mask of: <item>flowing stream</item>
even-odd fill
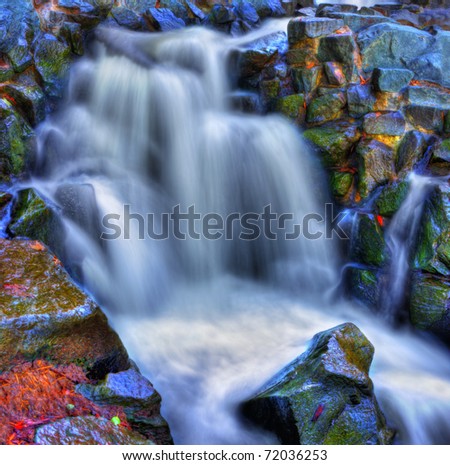
[[[404,330],[392,329],[387,322],[333,293],[340,278],[339,242],[328,238],[285,240],[283,226],[272,225],[278,240],[254,232],[257,225],[263,233],[266,224],[259,218],[243,225],[224,221],[224,231],[233,237],[175,239],[173,230],[166,240],[153,238],[174,226],[163,215],[177,208],[184,213],[193,205],[197,215],[212,217],[215,225],[235,214],[262,213],[268,205],[277,214],[291,214],[286,229],[302,223],[307,214],[323,215],[328,193],[320,169],[295,128],[279,116],[257,116],[232,111],[228,100],[231,90],[227,77],[227,58],[230,51],[256,38],[285,27],[286,22],[271,22],[249,37],[235,39],[201,28],[163,34],[141,34],[101,29],[93,53],[77,63],[72,72],[65,105],[40,127],[38,156],[32,185],[62,209],[65,230],[64,261],[105,310],[135,361],[163,395],[163,409],[177,444],[261,444],[277,442],[275,438],[239,421],[237,405],[288,362],[301,353],[314,334],[349,320],[357,324],[377,348],[371,373],[380,402],[390,423],[399,430],[399,443],[450,443],[450,368],[448,351],[434,341],[426,341]],[[111,240],[99,240],[102,219]],[[321,224],[315,220],[313,234],[324,234]],[[185,221],[177,233],[188,234],[190,226]]]

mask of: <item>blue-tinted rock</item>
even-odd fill
[[[385,419],[379,407],[373,391],[373,385],[368,373],[373,358],[374,348],[361,331],[351,323],[346,323],[315,335],[307,351],[279,372],[253,397],[243,405],[243,413],[259,425],[276,433],[282,444],[385,444],[391,443],[393,434],[387,427]]]
[[[442,31],[442,30],[437,33],[435,37],[436,41],[436,50],[441,56],[442,72],[442,76],[443,80],[442,84],[450,88],[450,53],[448,52],[450,49],[450,31]]]
[[[356,43],[351,32],[347,33],[341,34],[334,34],[321,38],[318,51],[318,57],[321,62],[334,61],[345,63],[353,63],[354,57],[354,53],[356,50]]]
[[[181,19],[176,17],[172,12],[172,11],[166,8],[150,8],[145,12],[144,17],[145,23],[149,30],[154,31],[158,31],[165,32],[178,29],[185,27],[185,22]]]
[[[121,5],[135,11],[140,14],[142,14],[147,10],[155,6],[156,0],[122,0]]]
[[[444,109],[450,109],[450,94],[441,89],[437,87],[429,86],[408,86],[406,96],[409,103],[412,104],[428,106],[436,106],[440,107]]]
[[[349,284],[351,295],[354,298],[358,301],[372,308],[376,308],[379,301],[381,285],[380,278],[380,274],[379,270],[370,267],[358,266],[353,266],[349,268]]]
[[[111,14],[114,19],[120,26],[133,30],[138,30],[142,29],[142,24],[140,16],[134,11],[128,8],[119,6],[111,9]]]
[[[322,73],[322,66],[317,66],[310,68],[292,68],[291,73],[295,92],[301,92],[310,93],[315,91],[319,84]]]
[[[413,71],[416,79],[422,80],[426,80],[438,83],[441,83],[443,80],[442,61],[443,56],[442,53],[436,52],[429,52],[431,53],[426,53],[408,62],[408,68]]]
[[[371,91],[371,87],[368,85],[350,85],[347,90],[347,95],[348,107],[350,116],[355,117],[360,117],[372,111],[374,107],[376,101],[375,97]]]
[[[383,23],[395,23],[391,18],[383,16],[364,15],[349,13],[332,13],[328,16],[335,19],[340,19],[343,21],[344,25],[349,27],[354,33],[358,33],[360,31],[373,25]]]
[[[375,90],[385,92],[398,92],[409,84],[415,74],[411,71],[406,69],[379,68],[375,68],[372,75],[372,83],[375,89]]]
[[[361,53],[363,70],[370,71],[376,68],[408,68],[410,62],[414,60],[421,55],[429,52],[433,45],[435,39],[430,34],[412,27],[396,24],[385,23],[372,26],[360,32],[357,39]]]
[[[329,83],[329,84],[337,86],[342,86],[346,84],[346,78],[343,70],[342,65],[332,62],[327,62],[323,64],[325,74]]]
[[[237,16],[249,24],[253,25],[259,22],[259,16],[255,8],[252,4],[245,0],[234,0],[232,4],[233,4],[234,10]]]
[[[368,134],[398,136],[402,136],[405,131],[405,118],[401,112],[391,112],[387,113],[370,113],[364,116],[363,130]]]
[[[428,131],[429,130],[439,132],[443,130],[444,116],[444,109],[435,106],[421,105],[408,105],[405,110],[406,117],[411,124],[420,130]]]
[[[37,42],[34,54],[35,66],[43,81],[45,92],[51,97],[61,97],[63,92],[64,85],[72,58],[71,47],[67,44],[57,40],[53,35],[44,34]]]
[[[308,104],[306,117],[308,122],[313,123],[321,123],[341,118],[342,111],[346,104],[346,98],[344,92],[333,92],[315,98]]]
[[[402,140],[398,148],[396,164],[397,172],[407,175],[424,156],[427,145],[426,139],[422,133],[418,131],[409,131]]]
[[[222,25],[223,24],[227,24],[232,22],[236,19],[236,15],[232,8],[227,7],[223,5],[216,4],[213,7],[208,17],[208,22],[212,24]]]
[[[83,31],[81,25],[73,22],[64,22],[60,29],[58,37],[63,38],[71,47],[72,52],[80,56],[84,54],[84,42]]]
[[[288,38],[290,44],[294,44],[299,41],[305,39],[323,36],[331,34],[343,26],[343,22],[339,19],[321,18],[298,17],[291,20],[288,25]]]
[[[277,17],[284,16],[285,12],[281,4],[281,0],[248,0],[255,8],[260,18],[271,17]]]

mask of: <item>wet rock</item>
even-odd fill
[[[348,193],[353,183],[353,174],[349,172],[333,171],[330,175],[330,183],[333,195],[337,197],[345,197]]]
[[[11,223],[8,227],[10,233],[14,236],[26,237],[39,240],[46,244],[50,243],[50,236],[55,229],[62,230],[57,216],[51,208],[49,208],[45,200],[32,188],[20,191],[16,202],[12,211]]]
[[[248,113],[258,114],[262,113],[261,103],[258,94],[253,92],[237,91],[230,94],[230,104],[233,109],[241,112]],[[272,98],[276,99],[278,95],[276,92]]]
[[[243,405],[243,413],[254,422],[276,433],[282,444],[389,444],[392,439],[392,432],[388,430],[384,417],[379,407],[373,391],[373,385],[368,373],[373,357],[374,347],[353,323],[346,323],[315,335],[308,350],[281,371],[271,380],[252,398]]]
[[[450,48],[450,33],[447,29],[447,31],[438,31],[435,37],[436,43],[436,51],[440,54],[441,58],[442,70],[442,84],[450,88],[450,54],[447,52]],[[448,23],[450,26],[450,17]],[[447,11],[448,14],[448,8]]]
[[[410,104],[428,106],[435,106],[439,107],[443,109],[450,109],[450,94],[443,89],[436,86],[418,85],[416,86],[410,86],[407,88],[406,97]]]
[[[438,107],[425,105],[414,105],[408,105],[405,109],[406,116],[409,122],[418,129],[424,131],[433,131],[440,132],[443,130],[444,116],[444,109]]]
[[[386,247],[383,231],[375,216],[370,214],[358,214],[355,219],[355,227],[351,253],[352,258],[356,261],[367,265],[380,266],[384,264],[386,259],[385,251]]]
[[[403,136],[405,129],[405,118],[401,112],[391,112],[387,113],[370,113],[364,116],[363,129],[367,134],[376,135]]]
[[[398,173],[408,174],[414,167],[424,156],[427,145],[426,139],[422,133],[418,131],[409,131],[402,140],[398,148],[396,163],[396,168]]]
[[[415,74],[412,71],[404,69],[395,69],[379,68],[375,68],[372,75],[372,83],[375,89],[375,90],[383,92],[398,92],[409,84]]]
[[[338,63],[331,62],[327,62],[323,64],[325,74],[330,85],[338,86],[342,86],[346,84],[346,78],[342,66]]]
[[[322,155],[324,164],[328,166],[344,167],[348,162],[349,156],[352,149],[360,138],[361,134],[358,126],[348,123],[334,123],[332,124],[311,128],[304,131],[303,135],[306,139],[311,141],[315,146],[319,148]]]
[[[395,177],[394,156],[392,149],[386,145],[374,139],[364,139],[357,145],[356,152],[359,163],[359,187],[360,195],[364,198],[378,186],[386,183]]]
[[[411,293],[410,316],[412,323],[416,328],[432,332],[449,340],[450,336],[450,282],[430,276],[425,276],[419,273],[415,273],[412,280]]]
[[[255,8],[260,18],[273,17],[277,17],[284,16],[285,12],[281,4],[281,0],[248,0]]]
[[[37,428],[35,439],[35,444],[42,445],[154,445],[155,443],[149,440],[140,434],[122,427],[114,425],[112,422],[102,418],[97,418],[93,416],[68,417],[45,425]]]
[[[155,6],[156,0],[122,0],[121,2],[122,6],[123,6],[137,12],[137,13],[142,14],[147,10]]]
[[[243,45],[241,49],[235,53],[234,59],[237,63],[237,71],[239,76],[243,78],[247,78],[259,73],[267,66],[274,63],[279,55],[285,52],[287,47],[286,38],[286,34],[283,32],[276,32],[263,37],[249,43]]]
[[[13,108],[9,101],[0,98],[0,181],[9,182],[12,177],[19,176],[23,173],[25,166],[25,161],[29,142],[32,136],[32,130],[24,120]]]
[[[318,51],[318,57],[321,62],[334,61],[342,63],[353,63],[354,58],[354,54],[356,50],[356,43],[351,32],[340,34],[334,34],[321,38]]]
[[[141,17],[134,11],[128,8],[121,6],[117,6],[111,10],[111,15],[117,23],[119,25],[128,29],[133,30],[141,30],[143,25],[141,21]]]
[[[275,103],[280,93],[281,88],[281,84],[279,79],[273,79],[271,80],[267,80],[259,82],[259,90],[261,98],[262,103],[266,109],[271,109]]]
[[[434,174],[445,176],[450,172],[450,139],[446,139],[442,141],[434,148],[430,162],[430,168]]]
[[[80,24],[69,22],[64,22],[60,30],[58,37],[61,37],[65,42],[69,44],[73,53],[80,56],[83,55],[85,50],[84,45],[84,37],[83,30]]]
[[[326,17],[330,15],[330,14],[347,12],[350,13],[356,13],[358,9],[357,5],[347,4],[338,4],[322,3],[317,7],[316,14],[319,17]]]
[[[138,372],[134,368],[123,372],[108,374],[105,380],[96,385],[88,384],[79,385],[77,389],[83,396],[91,400],[101,406],[109,406],[113,405],[120,406],[124,409],[127,420],[134,429],[145,436],[154,440],[159,444],[171,444],[172,442],[168,425],[164,419],[160,414],[161,397],[150,382]]]
[[[394,23],[385,23],[372,26],[360,32],[357,41],[360,48],[362,60],[362,66],[365,71],[370,71],[376,68],[408,68],[410,63],[419,56],[430,51],[433,45],[434,40],[432,36],[426,32],[419,30],[415,28]]]
[[[443,82],[442,59],[442,54],[437,52],[430,52],[422,55],[413,60],[408,63],[408,68],[413,71],[417,79],[423,79],[439,83]]]
[[[305,99],[303,94],[294,94],[292,95],[283,97],[278,99],[276,105],[276,109],[278,112],[300,124],[304,121],[305,115],[305,109],[304,107]]]
[[[420,23],[418,15],[412,12],[405,9],[402,9],[392,13],[391,18],[395,20],[397,22],[404,25],[418,27]]]
[[[313,123],[321,123],[326,122],[340,118],[343,110],[346,104],[346,95],[342,92],[337,92],[335,93],[329,93],[325,95],[314,98],[307,107],[306,117],[308,122]]]
[[[291,20],[288,25],[288,34],[289,44],[294,44],[301,40],[309,38],[314,38],[327,35],[332,33],[343,26],[343,22],[340,20],[325,18],[298,17]]]
[[[350,85],[347,90],[347,94],[348,108],[350,116],[358,118],[372,111],[376,102],[376,98],[373,94],[369,85]]]
[[[314,47],[310,46],[304,46],[302,43],[302,47],[288,50],[286,54],[286,60],[289,65],[301,67],[306,67],[306,68],[320,64],[317,59],[316,54]]]
[[[252,4],[247,1],[241,0],[233,0],[232,4],[235,12],[237,16],[247,23],[252,25],[256,25],[260,20],[259,16],[255,8]]]
[[[303,92],[308,94],[313,92],[316,90],[320,83],[322,75],[322,66],[314,66],[310,68],[292,68],[291,73],[292,79],[295,91],[298,92]]]
[[[236,15],[232,9],[220,4],[216,4],[212,8],[208,18],[208,23],[215,25],[222,25],[227,24],[232,22],[236,19]]]
[[[381,285],[380,284],[380,273],[377,269],[360,266],[352,266],[349,270],[349,286],[352,297],[366,305],[372,308],[376,308],[379,301]]]
[[[18,356],[28,359],[43,358],[58,364],[66,364],[75,363],[83,368],[91,378],[101,379],[108,373],[129,369],[129,361],[126,351],[117,335],[110,327],[105,316],[94,302],[75,286],[56,258],[49,254],[40,242],[17,240],[12,241],[0,239],[0,262],[2,273],[2,291],[0,295],[0,370],[7,370],[13,366]]]
[[[396,181],[384,187],[376,202],[376,206],[380,215],[383,217],[392,217],[398,210],[405,199],[408,193],[408,183],[405,181]]]
[[[181,19],[175,16],[173,12],[166,8],[150,8],[144,13],[143,18],[147,27],[151,31],[158,31],[165,32],[178,29],[185,27],[185,22]]]
[[[329,17],[342,20],[345,26],[349,27],[354,33],[358,33],[358,32],[367,28],[374,25],[384,23],[391,23],[395,22],[391,18],[383,16],[368,15],[364,15],[344,12],[340,13],[335,12],[329,14]]]
[[[60,41],[50,34],[44,34],[37,42],[34,54],[35,66],[42,79],[44,85],[44,89],[48,96],[53,97],[62,97],[65,81],[72,58],[71,47],[67,44]]]

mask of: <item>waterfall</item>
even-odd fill
[[[428,191],[432,185],[440,182],[434,178],[413,174],[409,175],[409,188],[407,196],[394,216],[386,232],[386,246],[389,258],[389,265],[387,285],[382,295],[383,299],[380,306],[383,315],[390,323],[395,321],[402,306],[405,302],[405,291],[407,286],[410,268],[411,253],[414,249],[418,231]]]
[[[365,310],[345,301],[332,301],[330,293],[339,278],[340,257],[335,242],[323,236],[323,224],[315,220],[314,240],[301,235],[295,240],[286,239],[281,223],[272,229],[278,239],[254,233],[256,226],[264,227],[260,217],[251,224],[231,222],[232,239],[191,238],[176,240],[173,229],[166,240],[155,240],[154,235],[164,233],[166,215],[176,208],[186,213],[192,205],[198,215],[219,221],[235,214],[262,213],[268,205],[276,215],[292,214],[288,227],[301,223],[307,215],[322,215],[327,196],[319,167],[291,123],[276,115],[258,116],[233,112],[228,103],[227,57],[232,49],[243,46],[246,39],[233,39],[199,27],[167,34],[141,34],[101,29],[93,52],[73,68],[65,104],[39,128],[34,186],[62,209],[65,232],[65,262],[106,311],[133,358],[163,394],[163,413],[169,421],[176,444],[267,444],[276,439],[239,422],[236,407],[274,373],[304,350],[308,340],[317,332],[349,320],[358,325],[376,347],[373,375],[378,397],[392,424],[399,430],[399,442],[432,443],[450,441],[450,371],[447,350],[390,327]],[[285,26],[287,22],[271,23],[247,37],[249,41]],[[105,233],[119,233],[115,240],[99,239]],[[440,425],[439,435],[429,426],[433,419]],[[177,234],[188,234],[190,225],[184,224]],[[253,232],[248,241],[238,235]]]

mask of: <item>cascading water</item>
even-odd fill
[[[271,240],[262,236],[252,241],[218,239],[154,240],[143,229],[151,223],[152,234],[164,230],[164,215],[177,205],[184,213],[192,204],[200,215],[212,213],[224,218],[233,213],[262,213],[267,204],[277,213],[292,213],[296,224],[308,213],[323,214],[324,197],[318,169],[293,126],[278,116],[261,117],[234,113],[227,106],[226,62],[228,52],[246,39],[233,39],[199,28],[168,34],[135,34],[103,29],[95,56],[81,60],[72,73],[67,101],[60,113],[40,127],[39,148],[34,186],[63,209],[66,239],[65,258],[91,293],[101,302],[136,362],[155,383],[164,398],[163,412],[170,424],[176,443],[261,444],[275,441],[274,437],[242,425],[236,413],[238,403],[247,397],[283,365],[303,351],[307,342],[315,333],[345,321],[354,321],[367,335],[377,349],[372,373],[379,398],[391,422],[399,429],[399,440],[406,443],[450,442],[450,372],[446,350],[404,332],[395,331],[366,311],[345,301],[331,302],[330,293],[339,278],[339,259],[334,242],[328,239]],[[115,240],[99,240],[101,218],[114,214],[113,231],[125,233]],[[282,26],[273,22],[255,34],[261,36]],[[232,223],[232,233],[244,232]]]

